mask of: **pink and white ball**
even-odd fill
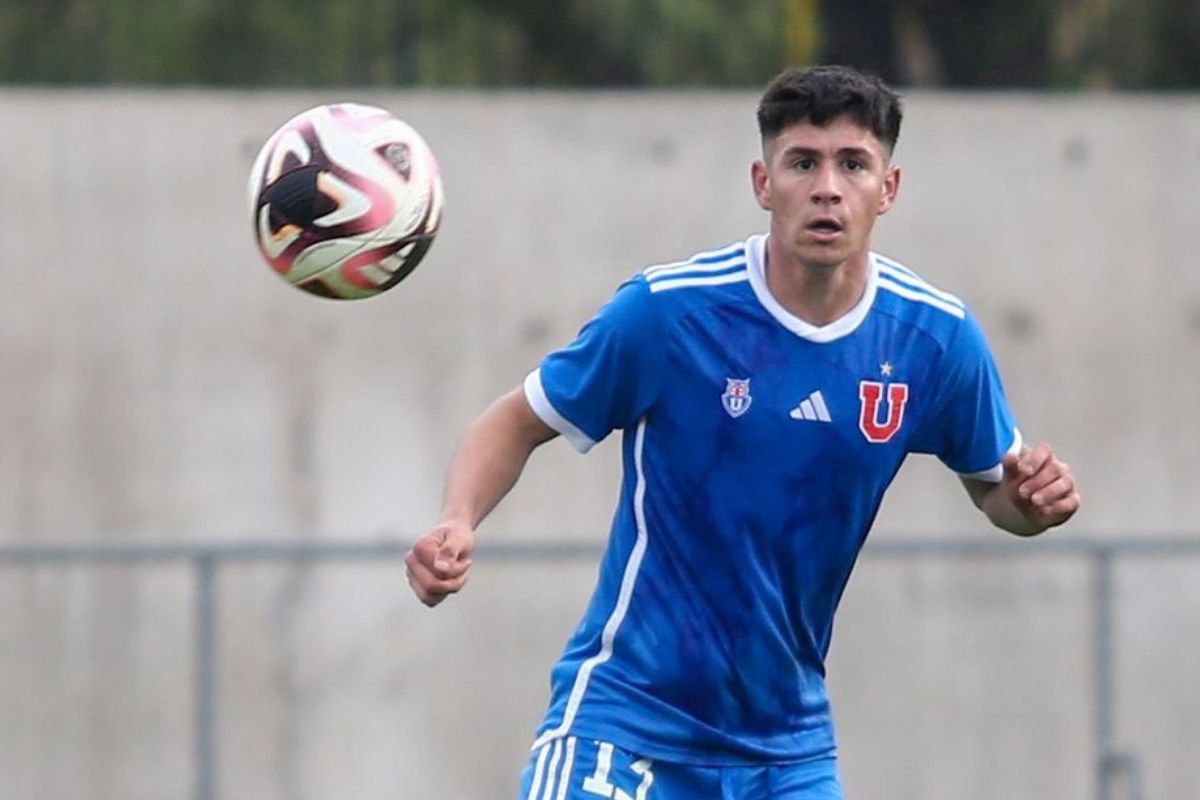
[[[249,180],[249,197],[257,245],[266,262],[289,283],[313,294],[336,299],[359,299],[374,296],[398,284],[424,258],[439,228],[443,206],[443,193],[437,161],[427,143],[413,128],[381,108],[345,103],[319,106],[293,117],[270,137],[256,158]]]

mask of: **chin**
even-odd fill
[[[816,247],[803,247],[798,250],[797,255],[800,261],[810,267],[818,269],[833,269],[839,266],[847,260],[849,254],[842,248]]]

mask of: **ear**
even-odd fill
[[[885,214],[894,205],[900,184],[901,176],[901,172],[899,166],[888,166],[886,171],[881,193],[878,209],[878,214]]]
[[[751,166],[752,189],[756,200],[761,208],[767,211],[771,211],[770,185],[766,167],[762,160],[758,159],[753,162]]]

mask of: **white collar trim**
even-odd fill
[[[817,326],[803,320],[787,311],[773,296],[768,287],[766,277],[766,249],[767,235],[754,235],[747,240],[746,251],[750,284],[760,303],[770,315],[786,328],[798,336],[815,343],[828,343],[853,333],[864,321],[874,302],[878,284],[878,267],[874,253],[869,253],[867,282],[864,293],[856,305],[840,318],[824,326]]]

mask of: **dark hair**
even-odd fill
[[[763,93],[757,112],[760,133],[764,140],[773,138],[793,124],[807,120],[816,126],[824,126],[840,116],[847,116],[872,133],[884,144],[889,153],[893,150],[899,135],[902,113],[899,96],[879,78],[844,66],[816,66],[786,70],[771,81]]]

